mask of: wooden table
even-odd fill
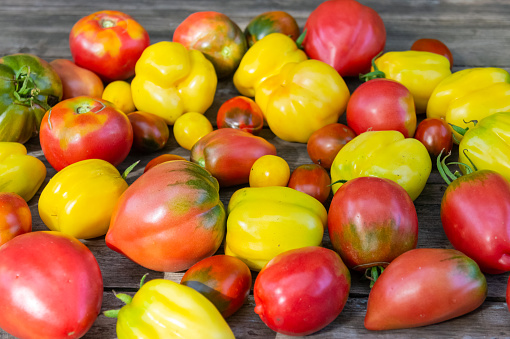
[[[98,10],[115,9],[130,14],[148,30],[152,43],[171,39],[174,29],[192,12],[212,10],[226,14],[243,29],[254,16],[269,10],[284,10],[294,16],[302,28],[309,14],[322,1],[316,0],[270,1],[189,0],[185,1],[150,0],[86,0],[2,0],[0,8],[0,55],[22,52],[33,53],[49,61],[58,58],[71,58],[68,41],[68,35],[74,23],[82,17]],[[384,20],[387,31],[386,51],[408,49],[416,39],[424,37],[441,39],[453,52],[455,70],[473,67],[492,66],[510,69],[510,2],[503,0],[361,0],[360,2],[375,9]],[[353,273],[351,293],[344,310],[333,323],[310,337],[317,338],[374,337],[422,338],[455,337],[510,337],[510,314],[504,301],[508,274],[488,275],[488,296],[482,307],[467,315],[439,324],[415,329],[369,333],[363,326],[369,288],[359,273]],[[134,294],[141,278],[148,270],[107,248],[102,237],[84,241],[97,258],[102,271],[104,282],[103,310],[121,307],[121,302],[114,297],[112,290]],[[422,194],[415,202],[419,220],[419,247],[452,248],[443,232],[439,215],[440,203],[445,187],[438,173],[434,169]],[[237,338],[265,338],[286,337],[269,330],[253,311],[254,303],[252,294],[242,309],[227,320]],[[266,127],[261,135],[276,145],[278,154],[287,160],[292,170],[301,164],[311,163],[306,151],[306,145],[281,141]],[[171,153],[189,157],[189,151],[179,147],[172,136],[164,151],[149,155],[131,154],[119,168],[123,170],[135,160],[142,159],[138,168],[128,176],[130,184],[140,175],[149,160],[160,154]],[[36,137],[27,143],[30,153],[44,161],[48,168],[48,176],[39,193],[29,202],[33,216],[33,230],[48,230],[39,217],[37,207],[40,192],[55,172],[45,160]],[[115,320],[100,315],[84,338],[103,339],[115,338]],[[213,123],[220,104],[238,94],[230,79],[219,82],[214,103],[206,114]],[[179,281],[183,273],[165,273],[149,271],[149,279],[162,278]],[[222,200],[225,205],[236,188],[220,190]],[[346,79],[352,92],[360,83],[354,79]],[[0,332],[0,338],[13,338],[4,332]],[[326,234],[324,246],[332,247]],[[339,122],[345,122],[344,116]]]

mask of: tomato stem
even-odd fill
[[[125,180],[129,174],[140,161],[139,159],[138,161],[137,161],[131,165],[123,172],[122,177]],[[147,274],[141,279],[143,280]]]
[[[116,22],[114,20],[108,19],[104,19],[102,20],[101,20],[100,24],[102,28],[110,28],[116,26]]]
[[[14,82],[15,80],[15,89],[13,93],[16,99],[16,103],[23,105],[33,107],[34,103],[38,105],[47,110],[50,109],[49,105],[41,101],[36,99],[40,92],[31,76],[31,71],[30,66],[24,65],[16,72]]]
[[[296,39],[296,44],[299,49],[303,50],[303,48],[302,44],[306,36],[307,32],[306,28],[301,35]]]
[[[365,271],[365,276],[369,281],[370,279],[370,288],[372,288],[379,277],[383,272],[384,271],[384,267],[382,266],[372,266]]]
[[[376,66],[375,61],[383,52],[384,51],[380,51],[372,60],[372,67],[375,70],[366,74],[360,74],[358,79],[366,81],[372,80],[378,78],[386,78],[386,76],[384,72],[378,69],[377,64]]]

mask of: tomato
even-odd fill
[[[136,111],[136,108],[134,104],[132,94],[131,87],[130,83],[121,80],[117,80],[110,83],[106,86],[102,95],[102,99],[106,100],[112,103],[119,109],[126,114]]]
[[[178,117],[174,124],[173,129],[173,133],[176,140],[180,146],[188,150],[190,150],[196,142],[209,133],[213,131],[212,125],[208,119],[202,114],[197,112],[189,112]]]
[[[509,310],[510,312],[510,276],[509,279],[507,281],[506,295],[505,297],[507,305],[507,307]]]
[[[164,154],[154,158],[148,162],[144,169],[144,173],[148,171],[148,170],[157,165],[164,162],[176,160],[182,160],[186,161],[186,159],[185,158],[178,155],[172,154]]]
[[[453,144],[452,129],[445,120],[437,118],[428,118],[421,121],[418,125],[414,138],[415,138],[424,144],[433,160],[437,158],[443,150],[443,154],[447,154],[452,150]]]
[[[304,336],[318,331],[333,321],[341,312],[347,300],[351,284],[350,273],[338,255],[333,251],[325,248],[314,246],[310,246],[291,250],[281,253],[268,262],[258,275],[255,281],[254,287],[255,311],[269,328],[279,333],[296,336]]]
[[[182,23],[178,25],[173,34],[173,41],[180,43],[189,49],[194,49],[203,53],[205,57],[211,61],[216,71],[218,78],[225,78],[233,74],[239,64],[247,49],[247,43],[243,33],[237,24],[224,14],[212,11],[206,11],[202,12],[196,12],[187,17]]]
[[[327,200],[331,191],[331,180],[327,171],[321,166],[317,164],[304,164],[297,167],[292,173],[288,183],[288,187],[292,188],[305,193],[315,198],[323,204]]]
[[[422,38],[415,41],[412,45],[410,49],[417,51],[425,51],[435,53],[441,55],[445,57],[449,60],[450,64],[450,70],[453,66],[453,57],[451,52],[449,48],[441,41],[437,39]]]
[[[328,230],[333,247],[340,255],[342,259],[349,268],[362,271],[374,266],[386,266],[399,255],[416,247],[418,238],[418,220],[416,210],[412,200],[409,195],[400,185],[389,179],[374,177],[360,177],[350,180],[343,184],[333,196],[328,213]]]
[[[375,131],[388,130],[396,130],[402,133],[406,138],[414,135],[416,128],[417,119],[413,96],[409,90],[403,85],[396,81],[388,79],[381,78],[371,80],[360,85],[353,93],[347,105],[346,115],[347,125],[353,129],[356,134],[360,134],[369,130]]]
[[[296,41],[300,34],[299,27],[294,17],[288,13],[283,11],[270,11],[258,15],[249,22],[244,31],[244,34],[248,43],[248,47],[251,47],[253,44],[267,35],[275,32],[284,34]]]
[[[45,339],[81,338],[90,328],[101,311],[103,292],[103,281],[99,266],[92,252],[77,239],[59,232],[32,232],[20,235],[0,247],[0,315],[0,327],[15,337]]]
[[[384,271],[375,283],[369,295],[364,325],[368,330],[383,330],[409,328],[433,324],[457,317],[472,311],[481,305],[487,296],[487,282],[476,263],[461,252],[451,249],[440,249],[420,248],[406,252],[394,260]]]
[[[78,66],[70,60],[64,59],[56,59],[50,62],[51,67],[52,67],[61,79],[63,92],[62,98],[63,100],[79,96],[101,97],[103,93],[104,87],[102,80],[93,72]]]
[[[249,98],[244,96],[238,96],[228,100],[222,104],[217,114],[217,124],[218,128],[236,128],[250,133],[256,135],[258,135],[263,128],[264,118],[262,111],[256,102]]]
[[[343,146],[356,137],[356,133],[349,127],[340,123],[334,123],[325,126],[315,131],[310,137],[307,143],[307,152],[311,160],[315,163],[322,166],[326,169],[330,169],[334,159]]]
[[[0,192],[0,246],[17,236],[32,231],[32,217],[29,206],[23,198],[16,193],[4,192]]]
[[[264,155],[256,160],[252,165],[249,176],[249,183],[250,187],[279,186],[287,186],[290,175],[290,169],[288,163],[282,158],[275,155]]]
[[[226,255],[217,255],[203,259],[188,269],[182,278],[180,283],[196,290],[205,296],[211,301],[225,318],[227,318],[241,308],[245,301],[248,297],[252,283],[251,271],[245,263],[238,258]]]
[[[127,116],[131,124],[133,131],[133,147],[138,150],[144,152],[153,152],[164,148],[167,143],[169,136],[169,129],[163,118],[153,114],[145,112],[138,111],[127,114]]]
[[[53,168],[58,171],[71,164],[81,160],[96,158],[108,161],[115,166],[119,165],[127,156],[133,143],[133,131],[127,116],[108,102],[97,98],[82,96],[62,101],[50,109],[43,117],[40,132],[40,139],[41,147],[46,158]]]
[[[76,65],[92,71],[101,77],[104,81],[109,82],[116,80],[124,80],[134,75],[135,64],[145,48],[149,46],[150,40],[148,33],[140,24],[129,15],[119,11],[106,10],[96,12],[82,18],[74,24],[70,32],[69,41],[71,53]]]

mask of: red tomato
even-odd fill
[[[247,97],[242,96],[238,96],[228,100],[222,104],[217,114],[217,124],[218,128],[236,128],[250,133],[256,135],[262,130],[264,119],[262,111],[256,102]]]
[[[357,76],[369,72],[372,59],[385,48],[386,32],[383,20],[376,11],[354,0],[331,0],[322,2],[309,16],[304,27],[306,34],[302,44],[305,52],[310,58],[320,60],[334,67],[342,77],[349,76]]]
[[[320,165],[326,169],[330,169],[334,159],[341,148],[351,140],[356,137],[356,133],[348,126],[338,123],[334,123],[325,126],[315,131],[310,137],[307,143],[307,152],[311,160],[315,163]]]
[[[256,42],[269,34],[277,32],[287,35],[295,41],[300,35],[299,27],[294,17],[288,13],[283,11],[270,11],[258,15],[249,22],[244,31],[244,34],[250,47]]]
[[[443,154],[447,154],[452,150],[453,144],[452,129],[444,120],[436,118],[427,118],[418,124],[414,137],[422,143],[427,149],[432,159],[435,160],[443,150]]]
[[[327,171],[321,166],[317,164],[305,164],[297,167],[292,173],[288,183],[288,187],[292,188],[305,193],[315,198],[323,203],[327,200],[331,191],[331,180]]]
[[[145,112],[138,111],[127,114],[133,130],[133,147],[142,152],[153,152],[164,148],[169,138],[169,129],[164,119],[156,115]]]
[[[182,160],[186,161],[186,159],[185,158],[178,155],[170,154],[164,154],[155,158],[148,162],[144,169],[144,173],[146,172],[153,167],[161,163],[169,161],[178,160]]]
[[[205,296],[216,306],[225,319],[241,308],[249,294],[252,282],[251,272],[247,265],[242,261],[235,257],[224,255],[217,255],[203,259],[188,269],[182,278],[180,283],[196,290]]]
[[[117,166],[125,159],[131,148],[133,141],[133,131],[127,116],[107,101],[97,98],[82,96],[62,101],[50,109],[43,117],[40,130],[40,143],[44,154],[49,163],[58,171],[71,164],[82,160],[95,158],[107,161]]]
[[[50,64],[62,81],[63,94],[62,98],[63,100],[80,96],[88,96],[101,98],[104,88],[102,80],[93,72],[78,66],[70,60],[64,59],[54,59]]]
[[[117,11],[106,10],[93,13],[80,19],[71,29],[69,40],[71,53],[76,65],[92,71],[100,76],[104,81],[109,82],[116,80],[124,80],[134,75],[135,65],[145,48],[149,46],[150,42],[148,33],[140,24],[127,14]]]
[[[399,255],[416,247],[418,238],[418,220],[416,210],[412,200],[404,189],[396,183],[388,179],[373,177],[359,177],[349,181],[341,186],[332,199],[328,214],[328,229],[333,247],[340,255],[342,259],[348,267],[357,270],[363,270],[375,266],[386,266]]]
[[[421,248],[409,251],[396,258],[384,271],[375,283],[369,295],[364,325],[368,330],[383,330],[409,328],[430,325],[460,316],[472,311],[480,306],[486,298],[487,292],[487,284],[484,276],[475,262],[460,252],[452,249],[435,249]]]
[[[509,310],[510,312],[510,276],[509,279],[507,281],[506,295],[506,299],[507,307]]]
[[[436,39],[431,39],[423,38],[415,41],[412,45],[410,49],[417,51],[425,51],[435,53],[441,55],[445,57],[449,60],[451,69],[453,65],[453,57],[451,52],[449,48],[441,41]]]
[[[169,161],[156,166],[139,177],[122,195],[117,203],[112,216],[110,226],[105,238],[108,247],[124,255],[140,265],[149,269],[164,272],[174,272],[186,270],[199,261],[214,254],[221,245],[225,232],[226,215],[224,207],[219,198],[219,187],[217,181],[205,170],[199,166],[188,161]]]
[[[303,336],[319,331],[333,321],[341,312],[348,298],[351,283],[349,271],[335,251],[320,247],[311,246],[287,251],[280,254],[267,263],[257,276],[254,286],[255,311],[269,328],[284,335]]]
[[[0,327],[7,332],[19,338],[38,338],[65,339],[80,338],[88,331],[101,311],[103,292],[103,282],[101,272],[97,262],[91,251],[77,239],[59,232],[31,232],[19,236],[0,247],[0,304],[2,308],[0,315]]]
[[[212,11],[206,11],[202,12],[196,12],[187,17],[174,31],[173,42],[179,42],[187,48],[201,51],[207,59],[211,61],[216,71],[218,78],[224,78],[232,75],[238,66],[247,49],[247,44],[246,39],[242,31],[237,24],[224,14]]]
[[[359,86],[353,93],[348,103],[346,111],[346,117],[348,126],[352,128],[356,134],[360,134],[369,130],[375,131],[388,130],[396,130],[402,133],[406,138],[414,135],[416,128],[417,119],[413,96],[405,86],[393,80],[381,78],[368,81]]]
[[[489,170],[480,170],[462,176],[451,182],[444,193],[441,204],[441,221],[447,237],[454,247],[476,261],[482,271],[491,274],[496,274],[510,271],[510,218],[510,183],[499,173]]]
[[[31,232],[32,228],[32,216],[28,205],[24,199],[16,193],[0,192],[0,246],[17,236],[26,233]]]

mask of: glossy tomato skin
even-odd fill
[[[49,339],[80,338],[89,330],[100,312],[103,298],[103,282],[99,266],[91,251],[77,239],[59,232],[30,232],[14,238],[0,248],[0,286],[0,328],[19,338]]]
[[[510,276],[509,279],[507,281],[506,295],[506,299],[507,307],[509,310],[510,312]]]
[[[154,152],[163,148],[167,143],[169,136],[169,129],[164,119],[156,115],[150,113],[139,111],[138,111],[127,114],[133,130],[133,147],[139,151],[148,153],[150,152]]]
[[[16,193],[6,192],[0,192],[0,246],[17,236],[32,231],[32,217],[29,206],[23,198]]]
[[[249,294],[252,283],[251,271],[245,263],[238,258],[226,255],[215,255],[211,257],[203,259],[188,269],[182,278],[180,283],[198,291],[214,304],[225,319],[233,314],[242,307]]]
[[[63,93],[62,100],[63,100],[79,96],[88,96],[101,98],[104,88],[103,82],[94,72],[78,66],[70,60],[64,59],[55,59],[50,62],[51,67],[56,71],[62,82]]]
[[[164,154],[154,158],[148,162],[144,169],[144,173],[148,171],[148,170],[161,163],[169,161],[178,160],[182,160],[186,161],[188,160],[183,157],[178,155],[172,154]]]
[[[268,262],[258,275],[254,285],[255,311],[269,328],[279,333],[296,336],[304,336],[318,331],[333,321],[341,312],[347,300],[351,284],[350,273],[338,255],[333,251],[322,247],[310,246],[287,251],[278,255]]]
[[[311,160],[315,163],[329,170],[337,154],[343,146],[356,137],[356,133],[349,127],[340,123],[334,123],[325,126],[315,131],[310,137],[307,143],[307,152]]]
[[[348,126],[352,128],[356,134],[360,134],[369,130],[377,131],[384,130],[396,130],[402,133],[406,138],[414,135],[417,122],[416,113],[413,96],[409,90],[403,85],[393,80],[380,78],[368,81],[359,86],[353,93],[347,105],[346,116]]]
[[[140,24],[129,15],[120,11],[106,10],[93,13],[80,19],[71,30],[69,38],[71,53],[76,65],[92,71],[101,77],[104,81],[109,82],[116,80],[124,80],[134,75],[135,65],[145,48],[149,46],[150,40],[148,33]]]
[[[453,57],[451,52],[449,48],[441,41],[437,39],[426,38],[422,38],[415,41],[412,45],[410,49],[417,51],[425,51],[435,53],[441,55],[445,57],[449,60],[450,64],[450,70],[453,66]]]
[[[124,160],[130,151],[133,141],[133,130],[127,116],[107,101],[97,98],[82,96],[62,101],[47,112],[42,119],[40,134],[41,147],[48,162],[58,171],[71,164],[82,160],[95,158],[105,160],[116,166]]]
[[[262,111],[255,101],[245,96],[238,96],[228,100],[222,104],[217,114],[217,124],[218,128],[234,128],[246,131],[254,135],[258,135],[263,127],[264,119]]]
[[[307,194],[315,198],[324,204],[330,195],[331,189],[331,180],[327,171],[321,166],[317,164],[304,164],[297,167],[292,173],[287,186]]]
[[[454,247],[476,261],[482,271],[489,274],[499,274],[510,270],[510,227],[510,183],[499,173],[489,170],[479,170],[456,179],[447,187],[441,202],[441,221],[446,235]]]
[[[375,283],[369,295],[364,325],[368,330],[384,330],[410,328],[429,325],[457,317],[472,311],[480,306],[486,298],[487,292],[487,282],[476,263],[471,259],[459,251],[451,249],[440,249],[420,248],[406,252],[394,260],[384,271]]]
[[[299,27],[294,17],[288,13],[283,11],[270,11],[258,15],[251,20],[245,28],[244,33],[250,48],[253,44],[267,35],[275,32],[284,34],[290,37],[295,41],[296,41],[300,34]]]
[[[419,123],[415,133],[414,138],[422,142],[427,149],[432,159],[436,160],[440,153],[447,154],[452,150],[453,144],[452,129],[445,120],[437,118],[428,118],[423,120]]]
[[[328,214],[328,229],[333,247],[340,255],[345,264],[350,268],[362,271],[373,266],[386,266],[399,255],[416,247],[418,238],[418,218],[413,202],[406,191],[398,184],[388,179],[373,177],[359,177],[349,181],[341,186],[332,199]]]

